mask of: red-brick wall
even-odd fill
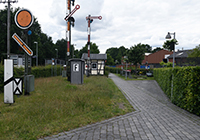
[[[154,53],[147,56],[145,56],[144,61],[143,59],[142,64],[146,64],[144,63],[148,62],[148,64],[157,64],[161,62],[161,60],[162,62],[165,57],[165,55],[170,55],[174,52],[172,52],[165,50],[161,50],[159,51]]]

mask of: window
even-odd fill
[[[92,63],[92,69],[97,69],[97,63]]]

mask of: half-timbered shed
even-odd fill
[[[90,54],[90,62],[89,66],[90,66],[89,68],[91,76],[92,75],[104,75],[105,71],[105,63],[107,59],[107,54]],[[81,60],[82,59],[86,60],[85,61],[85,75],[87,70],[88,55],[87,53],[83,53],[82,56]]]

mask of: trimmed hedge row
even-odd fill
[[[114,67],[110,67],[106,66],[105,68],[105,72],[106,70],[109,74],[109,72],[114,73],[120,73],[121,69],[121,68]],[[139,69],[141,68],[137,69],[137,71],[141,73],[143,75],[147,74],[146,73],[146,69]],[[130,67],[126,69],[130,70],[129,69],[131,70],[131,74],[135,74],[135,68],[130,68]],[[151,70],[150,69],[150,71],[151,71]]]
[[[32,67],[31,72],[31,74],[35,76],[35,78],[44,77],[51,77],[52,73],[51,74],[52,70],[52,66],[50,65],[46,66],[42,66],[36,67]],[[2,93],[4,89],[4,66],[2,65],[0,65],[0,93]],[[13,74],[14,72],[14,77],[22,77],[24,74],[24,68],[15,68],[14,66]],[[57,75],[61,74],[60,73],[60,67],[58,64],[57,69]],[[55,72],[55,66],[53,67],[54,69]],[[64,68],[61,68],[61,72],[62,70]]]
[[[164,68],[154,69],[154,77],[156,81],[157,81],[161,88],[167,96],[171,99],[173,103],[182,108],[199,116],[200,116],[200,67],[178,67],[174,68]],[[171,98],[171,93],[172,81],[173,83],[173,93]]]

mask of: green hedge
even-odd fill
[[[154,77],[166,95],[171,99],[173,103],[182,108],[200,116],[200,67],[178,67],[174,68],[166,68],[154,69]],[[171,87],[173,81],[173,95],[171,98]]]
[[[120,70],[122,69],[114,67],[110,67],[106,66],[105,69],[106,73],[120,73]]]
[[[112,73],[120,73],[121,69],[121,68],[114,67],[110,67],[106,66],[105,69],[105,71],[109,73],[109,72]],[[146,69],[139,69],[141,68],[137,69],[138,73],[141,72],[142,75],[145,75],[146,73]],[[135,68],[133,67],[131,68],[129,67],[126,69],[131,70],[131,73],[134,74],[135,74]],[[149,70],[152,71],[152,69]]]
[[[36,67],[32,67],[31,72],[31,74],[35,76],[35,78],[44,77],[51,77],[52,73],[51,74],[52,68],[52,66],[50,65],[46,66],[42,66]],[[0,93],[3,93],[4,87],[4,66],[2,65],[0,65]],[[15,77],[22,77],[24,74],[24,68],[15,68],[14,66],[14,72],[13,70],[14,76]],[[60,65],[57,65],[57,75],[60,75]],[[55,72],[55,66],[53,67],[54,69]],[[61,71],[63,70],[61,67]]]

